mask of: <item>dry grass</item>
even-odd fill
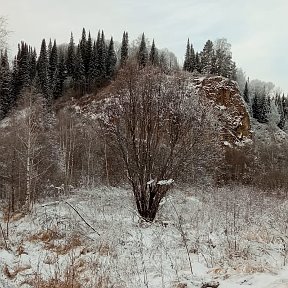
[[[70,251],[82,245],[82,242],[79,235],[75,234],[76,235],[73,235],[69,238],[63,243],[52,243],[54,242],[48,243],[44,246],[47,250],[51,250],[58,254],[59,255],[63,255],[67,254]]]
[[[45,243],[48,243],[52,241],[53,240],[55,240],[63,238],[63,236],[58,233],[56,229],[48,229],[39,232],[28,237],[28,241],[35,242],[41,241]]]
[[[3,273],[6,277],[10,279],[14,279],[18,274],[19,273],[20,273],[26,270],[31,269],[31,267],[30,265],[26,265],[20,266],[18,265],[11,269],[8,268],[7,264],[5,264],[3,268]]]

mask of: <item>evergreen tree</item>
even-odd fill
[[[56,41],[55,39],[49,56],[49,68],[48,72],[49,82],[49,89],[54,95],[55,86],[56,88],[57,78],[58,59],[58,53],[57,48]]]
[[[15,104],[19,94],[21,90],[21,84],[19,80],[19,69],[17,57],[16,55],[14,58],[13,64],[12,75],[12,80],[11,84],[12,88],[12,93],[11,106],[13,106]]]
[[[112,79],[112,78],[114,75],[116,68],[117,59],[116,54],[114,48],[114,44],[112,36],[111,38],[108,49],[107,53],[106,66],[106,75],[108,79]]]
[[[202,71],[205,74],[211,74],[212,70],[213,70],[212,68],[214,53],[213,46],[213,42],[210,40],[208,40],[205,44],[201,55]]]
[[[85,68],[85,73],[87,79],[88,77],[89,71],[91,59],[92,57],[92,53],[93,45],[91,35],[89,31],[88,38],[88,39],[86,43],[86,48],[84,58],[82,54],[82,56]]]
[[[139,48],[137,55],[138,65],[139,63],[140,68],[142,68],[146,66],[148,61],[148,53],[146,45],[145,36],[143,32]]]
[[[196,57],[194,49],[192,43],[190,46],[190,72],[193,72],[195,69],[195,64],[196,60],[195,57]]]
[[[96,71],[98,84],[100,84],[101,85],[104,80],[106,76],[106,49],[105,36],[103,30],[100,34],[100,30],[98,33],[96,44],[97,55],[96,62]]]
[[[20,47],[18,53],[18,70],[19,72],[18,76],[18,80],[20,84],[20,90],[21,90],[26,87],[29,87],[30,85],[30,73],[29,58],[29,54],[28,45],[24,42],[22,41],[19,47]]]
[[[49,59],[51,54],[53,45],[52,42],[51,38],[50,37],[48,45],[47,54],[48,59]]]
[[[97,52],[97,48],[96,41],[94,41],[92,49],[91,58],[90,65],[89,63],[88,81],[89,85],[88,85],[90,90],[94,85],[96,81],[97,75],[97,57],[98,59]]]
[[[55,88],[54,86],[53,95],[54,99],[56,99],[61,96],[62,96],[63,92],[64,82],[66,78],[66,70],[64,53],[60,53],[59,60],[57,66],[57,70]]]
[[[128,44],[129,46],[128,37],[128,32],[126,32],[124,31],[122,39],[121,49],[120,66],[126,65],[124,64],[127,62],[128,56]]]
[[[82,56],[80,45],[77,48],[76,52],[75,63],[75,67],[73,76],[74,84],[74,89],[80,93],[82,95],[84,95],[86,93],[85,86],[86,88],[85,81],[85,69],[83,61]]]
[[[7,54],[7,50],[4,50],[4,54],[1,50],[0,65],[0,120],[4,118],[10,110],[12,107],[12,101],[11,72],[9,67],[9,63]]]
[[[68,47],[66,63],[67,72],[67,76],[71,76],[72,77],[74,72],[75,64],[75,46],[72,32],[71,34],[70,41]]]
[[[201,63],[199,54],[200,53],[196,52],[195,57],[195,70],[199,73],[203,72],[202,71]]]
[[[158,51],[155,45],[154,39],[153,38],[151,49],[149,55],[149,61],[152,65],[157,66],[159,65],[159,62]]]
[[[186,71],[190,72],[191,70],[191,57],[190,52],[191,54],[191,49],[189,39],[188,37],[187,43],[185,57],[183,66],[183,70]]]
[[[271,100],[269,100],[269,98],[266,94],[265,89],[262,91],[261,92],[256,90],[254,96],[252,107],[253,118],[254,118],[260,123],[267,123],[268,121],[268,116],[271,111]]]
[[[51,100],[49,89],[49,79],[48,75],[49,71],[49,62],[47,48],[45,39],[43,39],[41,45],[41,47],[39,57],[37,63],[37,74],[38,86],[40,90],[43,93],[49,104]]]
[[[258,120],[259,119],[261,118],[261,101],[260,96],[258,91],[255,91],[253,100],[252,107],[253,118]]]
[[[227,40],[223,38],[224,39],[219,39],[215,41],[214,46],[215,62],[215,66],[213,69],[216,75],[218,75],[232,79],[236,79],[236,66],[234,62],[232,60],[231,45],[227,42]]]
[[[32,51],[32,47],[31,47],[30,51],[29,55],[30,53],[29,61],[30,71],[29,75],[30,73],[30,83],[33,83],[35,79],[37,71],[37,55],[35,47]]]
[[[248,82],[246,81],[244,90],[243,95],[244,101],[248,104],[250,104],[250,99],[249,95]]]

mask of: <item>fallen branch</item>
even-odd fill
[[[217,288],[219,286],[219,282],[215,281],[210,281],[212,282],[208,282],[202,283],[202,284],[201,288]]]
[[[95,228],[90,225],[77,210],[76,208],[72,206],[69,202],[65,201],[64,203],[65,203],[69,206],[75,211],[85,224],[89,227],[96,233],[100,236],[100,233],[99,232],[95,230]]]

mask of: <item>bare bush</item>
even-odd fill
[[[165,197],[170,185],[185,169],[193,163],[193,149],[202,141],[208,116],[204,105],[195,94],[191,81],[187,74],[180,73],[168,76],[159,70],[149,67],[141,70],[135,65],[126,65],[126,70],[120,72],[111,93],[112,98],[101,120],[102,124],[109,133],[112,140],[116,143],[124,162],[128,178],[132,186],[139,214],[147,221],[153,221],[158,210],[160,201]]]

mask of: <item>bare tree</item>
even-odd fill
[[[157,213],[160,202],[166,194],[170,186],[185,166],[191,163],[193,149],[198,142],[204,130],[205,114],[201,108],[201,104],[194,92],[189,76],[180,73],[170,76],[165,75],[161,70],[149,67],[143,70],[139,71],[135,65],[131,64],[119,75],[111,94],[117,96],[112,97],[104,115],[101,119],[113,138],[117,143],[126,167],[128,178],[132,186],[139,214],[147,221],[153,221]]]
[[[0,16],[0,51],[2,51],[5,47],[6,49],[7,41],[7,37],[9,33],[9,30],[8,32],[6,25],[7,27],[6,19],[2,16]]]

